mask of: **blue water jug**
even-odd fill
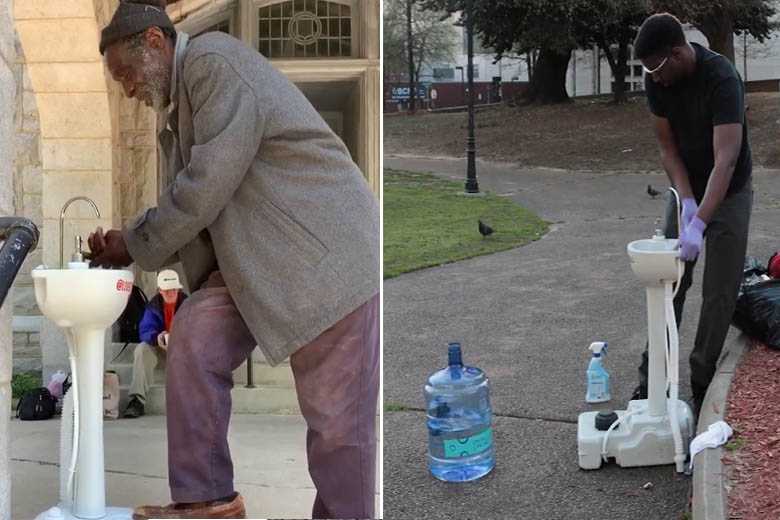
[[[427,422],[429,437],[428,464],[433,476],[443,481],[460,482],[475,480],[489,473],[495,465],[494,451],[491,424],[492,414],[489,395],[489,382],[483,371],[477,368],[463,365],[460,343],[449,343],[449,366],[432,374],[428,379],[424,390],[427,406]]]

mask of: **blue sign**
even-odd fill
[[[410,91],[408,86],[398,86],[394,87],[391,87],[391,100],[402,101],[410,99],[409,93]],[[427,99],[428,96],[427,89],[424,85],[418,85],[417,90],[416,99]]]

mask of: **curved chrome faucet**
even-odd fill
[[[60,268],[65,269],[64,254],[64,225],[65,215],[68,208],[74,201],[82,200],[90,204],[94,211],[97,218],[101,218],[101,216],[97,206],[93,200],[84,196],[77,196],[68,200],[63,206],[60,216]]]
[[[676,202],[676,211],[677,231],[678,231],[677,235],[678,239],[680,238],[681,228],[681,216],[682,210],[680,198],[678,192],[675,188],[670,186],[668,189],[674,195]]]

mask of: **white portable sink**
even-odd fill
[[[45,316],[62,328],[83,327],[106,329],[120,316],[126,305],[133,285],[134,276],[132,272],[127,270],[87,269],[54,269],[36,268],[30,272],[34,283],[36,299],[40,309]]]
[[[656,236],[650,239],[643,239],[630,242],[627,247],[631,268],[639,279],[647,286],[663,286],[665,281],[676,281],[678,276],[679,262],[678,240]]]
[[[60,504],[38,515],[35,520],[74,520],[78,519],[131,520],[132,512],[129,508],[106,507],[103,432],[103,392],[105,332],[121,314],[125,308],[133,286],[134,277],[132,271],[120,270],[88,269],[84,262],[73,262],[70,269],[48,269],[41,267],[31,271],[38,305],[43,314],[63,330],[68,345],[73,385],[65,398],[61,423],[60,484]]]
[[[657,465],[674,463],[678,472],[683,472],[689,439],[692,435],[694,418],[688,405],[678,398],[679,384],[679,341],[673,305],[674,287],[682,273],[683,262],[679,259],[678,239],[666,239],[658,233],[653,238],[633,241],[626,245],[632,270],[644,285],[647,304],[648,342],[648,399],[630,400],[626,410],[614,410],[619,419],[607,430],[598,429],[596,411],[585,412],[580,415],[578,423],[578,446],[579,466],[584,469],[598,469],[603,461],[612,458],[623,467]],[[667,383],[670,391],[667,397]]]

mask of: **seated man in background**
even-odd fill
[[[181,284],[177,273],[172,270],[162,270],[157,277],[158,294],[151,299],[145,311],[139,326],[139,335],[142,342],[137,345],[134,353],[133,376],[129,392],[129,401],[123,416],[127,418],[134,418],[144,415],[147,394],[153,381],[154,371],[160,359],[164,357],[167,349],[169,333],[172,327],[174,314],[179,308],[187,296],[183,293]]]

